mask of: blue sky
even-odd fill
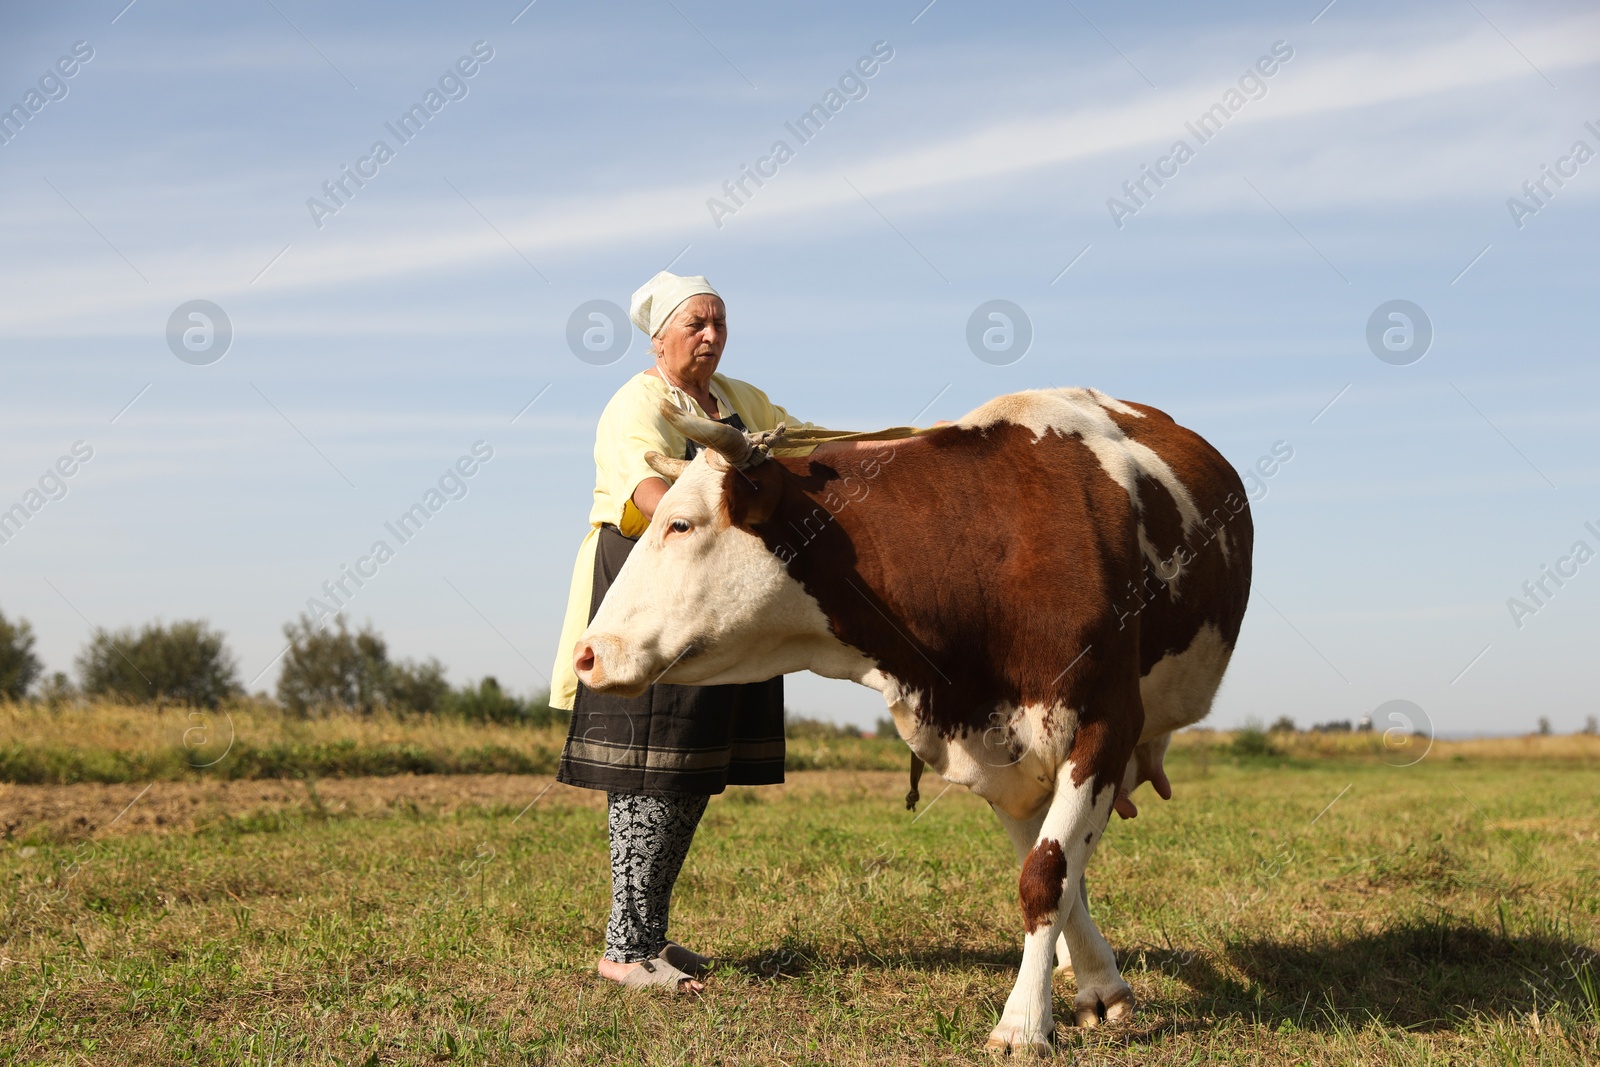
[[[480,440],[494,456],[350,603],[403,656],[438,655],[458,683],[488,673],[523,691],[543,688],[592,481],[592,426],[607,397],[646,361],[642,335],[611,365],[581,362],[566,346],[567,318],[586,300],[618,302],[658,269],[707,274],[729,300],[731,335],[724,366],[812,421],[854,429],[957,416],[992,396],[1030,386],[1082,384],[1164,408],[1246,468],[1278,446],[1293,449],[1257,502],[1256,595],[1213,721],[1355,719],[1394,698],[1415,701],[1441,733],[1524,732],[1542,714],[1567,731],[1593,713],[1600,562],[1588,562],[1515,621],[1506,601],[1600,528],[1594,321],[1600,159],[1576,163],[1575,141],[1600,151],[1600,18],[1581,4],[1462,2],[1184,5],[1080,0],[1074,5],[609,3],[313,4],[298,0],[223,5],[120,0],[7,8],[0,15],[0,105],[53,94],[0,149],[0,508],[18,502],[80,440],[94,453],[0,550],[0,611],[32,621],[49,668],[65,670],[92,628],[203,616],[226,632],[252,689],[273,688],[283,625]],[[1028,353],[1003,367],[976,358],[965,342],[968,316],[991,298],[1020,305],[1034,328]],[[1365,339],[1374,309],[1399,298],[1421,306],[1435,334],[1425,357],[1404,366],[1378,360]],[[167,319],[187,300],[214,301],[234,330],[223,359],[191,366],[168,349]],[[882,712],[871,691],[800,676],[789,700],[801,712],[868,725]],[[892,54],[807,144],[786,130],[879,43]],[[491,53],[407,144],[386,130],[477,45]],[[1186,129],[1276,47],[1291,52],[1204,144]],[[336,213],[316,220],[306,203],[383,138],[394,152]],[[706,202],[785,139],[794,155],[732,214],[715,221]],[[1182,138],[1194,154],[1138,204],[1122,190]],[[94,53],[69,78],[47,79],[78,41]],[[1515,220],[1508,198],[1540,209]]]

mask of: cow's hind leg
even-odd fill
[[[1090,914],[1085,880],[1080,878],[1077,891],[1078,900],[1064,924],[1061,937],[1066,947],[1065,953],[1058,947],[1069,967],[1073,958],[1079,961],[1073,969],[1076,985],[1074,1012],[1077,1025],[1087,1028],[1098,1026],[1103,1016],[1107,1023],[1121,1022],[1131,1017],[1135,1007],[1131,989],[1118,970],[1114,953],[1095,925]]]

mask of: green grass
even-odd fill
[[[0,1063],[973,1063],[1014,979],[1021,941],[1014,856],[986,806],[963,790],[925,781],[920,817],[903,811],[901,774],[796,774],[787,788],[734,790],[712,802],[674,898],[674,936],[728,960],[699,999],[629,995],[593,977],[608,904],[604,811],[549,797],[532,807],[343,818],[317,807],[243,813],[194,834],[137,835],[0,850]],[[1173,756],[1174,801],[1139,794],[1141,817],[1114,825],[1089,872],[1094,911],[1142,1005],[1127,1028],[1058,1032],[1058,1050],[1086,1064],[1584,1064],[1600,1060],[1596,949],[1600,947],[1600,802],[1592,769],[1565,761],[1428,761],[1402,770],[1375,761],[1197,758],[1191,749]],[[1070,1007],[1071,979],[1056,979],[1057,1011]]]

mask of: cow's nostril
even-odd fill
[[[592,671],[595,665],[595,657],[593,648],[589,643],[585,642],[579,644],[576,650],[575,659],[576,671],[581,674],[587,672]]]

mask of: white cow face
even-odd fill
[[[724,494],[732,465],[721,455],[708,449],[687,465],[659,503],[650,527],[637,543],[574,650],[576,672],[585,685],[597,691],[635,697],[657,682],[677,684],[726,684],[760,681],[808,666],[807,638],[831,639],[821,611],[757,535],[732,524]],[[766,471],[768,483],[782,472]]]

